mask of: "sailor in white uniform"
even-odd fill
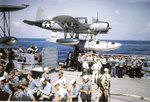
[[[60,86],[59,82],[58,81],[54,83],[54,87],[55,87],[58,93],[58,94],[57,98],[56,96],[54,102],[66,102],[68,99],[68,94],[67,89],[63,88],[65,87]]]
[[[102,66],[101,63],[100,64],[97,60],[96,62],[94,62],[93,66],[90,68],[93,70],[92,73],[92,84],[94,84],[97,80],[97,79],[99,76],[100,70]],[[96,80],[95,81],[95,79],[96,79]]]
[[[59,85],[63,87],[63,88],[67,88],[66,78],[63,76],[63,71],[61,69],[58,73],[58,79]]]
[[[51,81],[49,72],[49,68],[47,67],[44,68],[44,73],[42,74],[42,78],[49,79],[49,81]]]
[[[82,75],[84,75],[88,74],[89,67],[88,62],[86,59],[82,64]]]

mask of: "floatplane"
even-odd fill
[[[109,22],[103,21],[99,21],[98,18],[98,12],[97,15],[97,19],[90,24],[88,24],[88,22],[87,17],[74,17],[67,15],[61,15],[54,17],[50,20],[39,20],[33,21],[27,20],[23,20],[24,23],[35,26],[39,27],[43,29],[51,30],[52,32],[51,37],[49,40],[49,41],[58,43],[68,45],[72,45],[77,46],[82,49],[92,50],[97,51],[107,51],[114,50],[120,47],[121,45],[120,43],[104,41],[99,41],[98,38],[98,34],[107,34],[108,32],[111,28],[109,24]],[[82,34],[86,34],[90,35],[90,38],[85,40],[79,39],[79,35],[81,35]],[[57,32],[63,32],[64,34],[64,38],[58,39],[57,38]],[[68,39],[67,36],[69,33],[70,35],[70,37]]]
[[[17,38],[12,36],[11,37],[10,26],[10,12],[21,10],[28,7],[30,5],[23,4],[19,6],[15,5],[0,5],[0,17],[1,21],[0,26],[0,32],[1,30],[0,35],[0,44],[5,44],[10,45],[18,43],[17,42]]]

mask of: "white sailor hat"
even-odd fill
[[[105,67],[104,72],[108,72],[109,70],[110,69],[106,68]]]
[[[48,67],[44,67],[44,71],[50,69]]]
[[[0,57],[1,56],[4,54],[0,53]]]
[[[76,81],[77,80],[73,79],[69,82],[72,84],[74,84]]]
[[[90,78],[86,75],[84,75],[83,78],[84,79],[86,80]]]
[[[55,86],[59,84],[59,82],[57,81],[52,85]]]
[[[36,46],[33,48],[37,49],[37,46]]]
[[[3,75],[1,78],[0,76],[0,81],[4,80],[5,79],[6,79]]]

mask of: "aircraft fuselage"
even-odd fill
[[[109,27],[109,23],[107,22],[101,21],[91,23],[93,24],[88,24],[84,22],[85,23],[81,23],[82,26],[81,26],[77,24],[71,24],[71,22],[67,23],[66,21],[65,25],[63,21],[63,23],[52,20],[46,20],[34,21],[24,20],[23,22],[27,24],[37,26],[44,29],[50,30],[55,32],[59,31],[57,32],[62,32],[73,33],[71,32],[78,34],[107,34],[107,33],[111,28]],[[75,18],[74,20],[76,20]]]

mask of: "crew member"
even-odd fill
[[[55,101],[53,102],[66,102],[69,98],[68,99],[68,94],[67,89],[63,88],[65,87],[60,86],[59,82],[58,81],[54,83],[54,86],[58,92],[58,96],[56,98],[55,96]]]
[[[97,60],[96,62],[94,62],[93,66],[90,68],[93,70],[92,75],[92,83],[93,85],[96,81],[97,83],[97,79],[99,75],[100,70],[102,66],[101,63],[100,64]]]
[[[49,79],[50,82],[51,78],[50,80],[49,68],[47,67],[44,68],[44,73],[42,74],[42,78]]]
[[[22,71],[19,71],[18,74],[19,82],[18,83],[21,88],[22,82],[27,81],[27,80],[24,76]]]
[[[72,58],[72,53],[71,50],[68,54],[68,57],[66,62],[66,66],[67,68],[70,67]]]
[[[52,94],[52,86],[50,82],[49,84],[49,79],[47,79],[43,77],[42,77],[40,81],[43,83],[44,87],[43,89],[40,89],[42,99],[44,100],[42,101],[52,101],[52,96],[51,98]]]
[[[110,90],[110,77],[108,68],[105,68],[104,70],[104,74],[102,75],[100,79],[101,79],[101,84],[100,88],[101,92],[99,93],[101,93],[100,96],[100,101],[109,101],[110,99],[110,94],[109,96]]]
[[[135,59],[133,58],[132,57],[131,62],[132,64],[130,68],[129,74],[130,78],[134,78],[135,76]]]
[[[79,86],[77,84],[75,79],[72,79],[70,83],[71,83],[72,86],[70,90],[68,91],[71,91],[71,95],[69,97],[70,100],[72,100],[72,102],[78,102],[79,88]]]
[[[40,90],[38,89],[42,87],[42,83],[39,81],[33,78],[33,74],[34,73],[30,72],[27,77],[29,80],[28,88],[30,92],[31,91],[33,95],[36,94],[35,96],[36,96],[38,91]]]
[[[81,53],[79,53],[77,66],[78,71],[81,71],[82,66]]]
[[[5,70],[4,72],[4,67],[1,63],[0,66],[0,77],[5,77],[6,80],[10,79],[8,78],[8,74]]]
[[[104,69],[107,65],[107,61],[105,57],[103,55],[100,60],[101,60],[102,66],[103,66],[101,70],[101,74],[105,73],[104,72]]]
[[[125,63],[123,58],[120,58],[119,63],[118,74],[118,78],[122,78],[123,77],[123,73],[124,63]]]
[[[23,90],[24,94],[22,98],[22,101],[31,101],[35,102],[36,99],[35,98],[32,91],[28,88],[28,84],[27,81],[22,82],[22,85],[21,86]]]
[[[34,48],[31,44],[28,49],[27,50],[27,51],[29,54],[34,53]]]
[[[86,75],[84,76],[83,77],[83,82],[80,87],[80,92],[81,92],[80,96],[82,100],[82,102],[87,102],[85,101],[90,102],[91,102],[91,97],[92,91],[91,84],[87,75]]]
[[[0,89],[2,93],[1,92],[2,96],[4,93],[4,97],[2,98],[6,99],[7,98],[7,101],[10,101],[11,97],[13,93],[10,88],[9,84],[7,82],[5,77],[0,77]],[[7,96],[8,96],[9,97],[7,97]]]
[[[82,64],[82,75],[87,75],[88,73],[89,68],[88,61],[86,59]]]
[[[34,46],[34,53],[38,53],[39,51],[38,52],[38,47],[36,46]]]
[[[63,71],[61,69],[58,73],[58,81],[60,86],[64,88],[67,88],[66,78],[63,76]]]
[[[21,54],[22,52],[23,54],[24,50],[23,46],[19,46],[18,50]]]
[[[112,67],[111,70],[111,77],[116,77],[116,65],[115,67],[116,63],[115,59],[114,59],[110,62]]]
[[[18,85],[17,83],[13,85],[14,91],[14,93],[12,97],[12,101],[22,101],[22,98],[24,94],[22,90],[20,89],[19,88],[19,83]]]
[[[9,84],[14,85],[14,84],[18,84],[19,83],[19,79],[18,76],[16,76],[14,71],[11,71],[9,74]]]
[[[137,64],[136,75],[137,78],[141,78],[142,74],[141,76],[142,63],[143,64],[142,60],[138,58],[137,60]]]

